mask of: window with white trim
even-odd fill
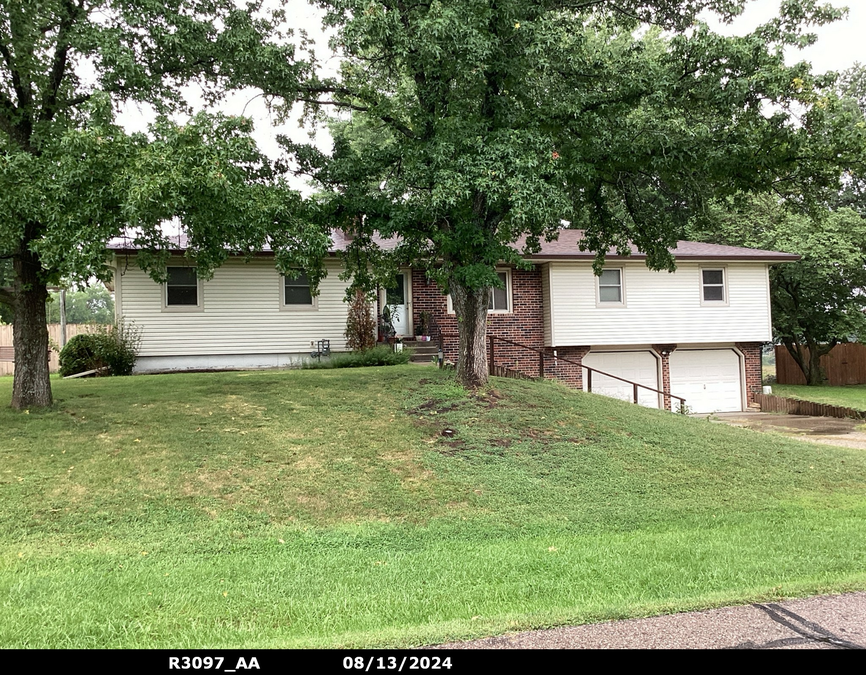
[[[502,288],[495,287],[491,289],[490,297],[488,305],[488,313],[512,313],[512,277],[511,270],[497,270],[497,275],[503,286]],[[450,293],[447,297],[447,310],[449,314],[454,314],[454,309]]]
[[[297,271],[298,276],[291,278],[287,276],[283,276],[283,306],[286,308],[310,308],[316,306],[316,299],[312,293],[309,278],[305,272]]]
[[[495,287],[491,289],[490,300],[488,306],[488,313],[506,313],[510,311],[510,272],[506,271],[498,271],[497,276],[502,284],[502,288]]]
[[[623,281],[622,269],[618,268],[603,270],[598,278],[598,302],[601,304],[620,304],[624,304]]]
[[[164,304],[165,308],[192,309],[201,307],[201,294],[200,284],[195,267],[176,267],[168,266],[167,271],[167,281],[165,285],[165,293]]]
[[[725,304],[727,301],[727,297],[725,279],[725,271],[722,267],[718,269],[701,269],[701,298],[703,303],[712,303]]]

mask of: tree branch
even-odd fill
[[[60,102],[55,105],[55,112],[56,112],[62,109],[73,107],[79,105],[88,101],[92,98],[92,94],[85,94],[69,99]]]
[[[21,79],[21,74],[14,65],[11,53],[5,45],[0,42],[0,53],[6,62],[10,72],[13,88],[18,98],[19,108],[28,107],[32,102],[32,93],[29,88],[25,88],[24,84]]]
[[[318,105],[330,105],[362,112],[371,112],[371,108],[344,102],[329,100],[322,101],[318,99],[296,98],[296,101]],[[381,115],[374,112],[372,114],[407,137],[413,139],[419,139],[413,130],[408,127],[398,120],[389,115]]]
[[[43,121],[50,121],[54,116],[57,110],[57,96],[66,73],[66,68],[70,46],[67,41],[67,35],[74,23],[77,12],[76,6],[68,0],[64,4],[67,14],[59,25],[56,46],[48,84],[43,94],[39,119]]]
[[[5,44],[0,43],[0,56],[2,56],[4,61],[9,69],[11,74],[13,70],[13,65],[12,63],[11,54]]]
[[[4,288],[0,287],[0,302],[11,306],[14,305],[15,297],[12,291],[8,288]]]
[[[14,127],[12,119],[16,111],[14,103],[4,94],[0,91],[0,128],[7,132],[11,137]]]

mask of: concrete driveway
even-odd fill
[[[524,632],[461,643],[452,643],[441,646],[450,649],[866,649],[866,591],[833,596],[822,596],[776,603],[764,603],[641,619]]]
[[[863,424],[863,420],[846,419],[777,413],[747,411],[745,412],[715,413],[709,417],[714,421],[763,432],[775,432],[810,442],[862,449],[866,450],[866,432],[858,428]]]

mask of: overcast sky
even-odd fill
[[[857,62],[866,62],[866,0],[848,0],[849,12],[847,19],[813,30],[819,38],[816,44],[803,50],[790,50],[786,54],[787,62],[794,63],[803,60],[812,61],[814,72],[839,71],[844,70]],[[221,108],[231,114],[246,114],[255,120],[256,127],[255,136],[261,148],[274,159],[280,153],[275,138],[279,132],[301,142],[308,141],[307,131],[299,128],[297,122],[290,122],[276,129],[272,125],[264,101],[252,91],[232,94]],[[338,63],[327,47],[327,39],[320,29],[321,12],[303,0],[286,0],[284,4],[294,27],[305,29],[316,42],[315,50],[322,64],[333,74]],[[780,0],[752,0],[744,14],[730,26],[711,21],[722,34],[745,34],[778,13]],[[146,110],[133,107],[124,111],[119,119],[128,129],[143,130],[151,117]],[[317,145],[324,150],[329,150],[330,142],[326,132],[319,130],[316,140]],[[303,190],[304,182],[297,182],[294,186]],[[846,6],[844,2],[832,1],[835,6]],[[280,0],[271,0],[276,6]]]
[[[846,19],[827,26],[817,28],[813,30],[819,37],[816,44],[803,50],[791,50],[786,56],[789,63],[807,60],[812,62],[815,72],[825,72],[831,70],[842,71],[857,62],[866,62],[866,2],[862,0],[849,0],[845,2],[831,0],[829,4],[839,7],[849,6],[849,13]],[[780,4],[779,0],[755,0],[747,6],[746,12],[730,26],[721,26],[717,29],[724,34],[744,34],[776,15]]]

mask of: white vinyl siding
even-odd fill
[[[618,268],[622,266],[624,286],[627,279],[627,303],[614,309],[597,302],[597,277],[593,274],[590,262],[549,262],[549,291],[552,310],[550,346],[662,344],[751,341],[766,342],[771,340],[767,263],[725,262],[725,279],[726,303],[702,304],[701,268],[711,268],[709,263],[680,262],[675,273],[650,271],[642,262],[623,264],[617,261]]]
[[[310,343],[322,339],[330,339],[332,351],[345,351],[345,332],[347,305],[343,300],[347,283],[339,279],[339,262],[326,261],[327,276],[320,284],[315,310],[301,312],[283,311],[284,280],[275,269],[273,258],[261,257],[248,262],[232,259],[216,270],[211,280],[202,282],[202,310],[194,313],[162,312],[164,286],[155,282],[131,260],[128,266],[118,264],[123,273],[119,284],[122,288],[118,313],[142,329],[141,356],[310,353]]]

